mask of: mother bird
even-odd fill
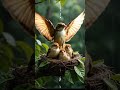
[[[70,40],[71,40],[71,39],[77,32],[80,28],[83,23],[85,14],[84,11],[82,13],[67,25],[66,25],[63,23],[58,23],[55,29],[51,21],[46,19],[46,18],[42,16],[37,13],[35,13],[35,24],[36,28],[47,40],[52,41],[52,40],[57,43],[59,44],[60,48],[63,48],[64,44]]]

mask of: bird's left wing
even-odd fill
[[[66,31],[66,40],[64,41],[68,42],[77,32],[80,28],[83,23],[84,17],[85,15],[84,10],[80,15],[67,25],[65,29]]]

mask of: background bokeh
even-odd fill
[[[85,34],[86,40],[85,39],[86,47],[88,51],[92,56],[93,60],[103,59],[106,65],[107,65],[113,68],[114,71],[118,73],[120,72],[120,39],[119,41],[120,37],[120,10],[119,12],[120,8],[120,4],[119,6],[120,1],[118,0],[111,0],[111,1],[107,7],[101,15],[92,26],[92,28],[91,26],[88,30],[87,29]]]

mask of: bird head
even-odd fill
[[[69,50],[71,47],[71,45],[70,44],[66,44],[65,49],[65,50]]]
[[[59,31],[63,30],[66,26],[64,23],[58,23],[56,27],[56,30]]]
[[[66,51],[62,49],[59,54],[62,55],[64,55],[65,52]]]
[[[59,44],[57,43],[53,43],[53,45],[51,47],[56,49],[59,48]]]

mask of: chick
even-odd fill
[[[58,43],[54,43],[49,49],[47,55],[47,57],[52,58],[56,58],[58,55],[60,51],[59,46],[59,44]]]
[[[57,57],[61,60],[67,61],[70,60],[70,56],[67,54],[65,50],[61,50],[59,54],[59,57]]]
[[[66,54],[67,52],[71,58],[73,54],[73,50],[70,44],[66,44],[65,47]]]

